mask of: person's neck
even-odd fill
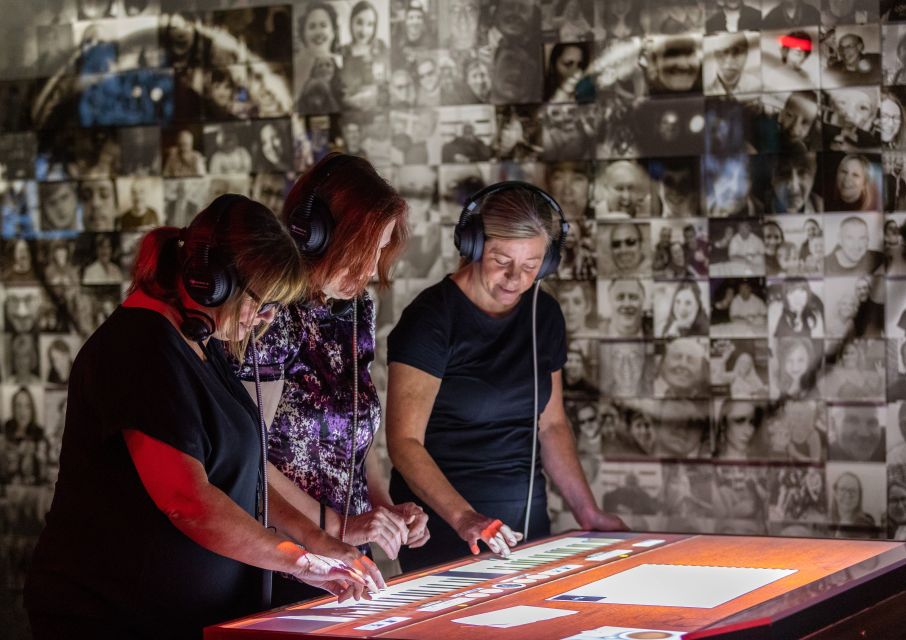
[[[513,304],[508,306],[503,305],[494,300],[482,286],[480,280],[478,272],[479,267],[477,263],[471,263],[453,273],[451,278],[469,300],[482,312],[493,317],[503,317],[509,314],[519,303],[521,296],[519,296]]]

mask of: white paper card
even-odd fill
[[[678,631],[661,630],[621,627],[605,626],[595,629],[582,631],[581,633],[562,639],[565,640],[634,640],[642,638],[655,640],[680,640],[686,632]]]
[[[575,614],[576,611],[520,605],[486,613],[466,617],[452,620],[454,622],[469,625],[494,627],[499,628],[507,628],[549,620]]]
[[[592,602],[612,604],[705,608],[713,608],[731,600],[796,572],[796,570],[780,569],[650,564],[643,564],[552,598],[553,601]]]

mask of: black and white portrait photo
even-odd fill
[[[762,86],[761,69],[761,52],[758,33],[750,31],[742,31],[734,33],[721,33],[704,37],[704,60],[703,73],[705,94],[730,96],[760,92]]]
[[[598,223],[598,271],[601,276],[614,278],[623,277],[645,277],[651,275],[651,249],[648,223],[627,222]]]
[[[652,336],[653,326],[652,297],[657,290],[651,281],[637,278],[598,279],[598,296],[599,326],[603,337],[615,339],[638,339]]]
[[[765,31],[761,33],[761,46],[762,78],[768,78],[772,89],[784,91],[818,88],[820,75],[819,32],[817,26],[801,26],[783,30]]]
[[[767,398],[769,393],[768,378],[768,365],[769,353],[767,341],[763,339],[711,339],[711,377],[712,393],[716,396],[727,396],[739,399]]]
[[[710,257],[707,219],[699,218],[670,220],[656,219],[651,221],[652,257],[652,267],[654,278],[661,279],[707,278]]]
[[[768,317],[767,292],[762,278],[727,278],[710,280],[712,313],[710,334],[715,337],[747,337],[764,336],[766,331],[766,321]]]

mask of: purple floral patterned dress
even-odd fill
[[[284,390],[268,433],[269,460],[298,486],[315,499],[342,514],[344,510],[349,479],[353,417],[352,313],[342,316],[332,316],[329,306],[293,304],[281,309],[267,332],[256,342],[261,381],[284,380]],[[350,514],[357,515],[371,510],[365,478],[364,459],[381,419],[380,402],[368,369],[374,358],[375,317],[373,300],[366,294],[358,303],[357,316],[358,332],[359,416]],[[254,381],[250,351],[239,371],[240,379]]]

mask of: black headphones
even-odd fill
[[[192,300],[205,307],[218,307],[231,297],[238,286],[239,278],[230,260],[217,245],[217,234],[225,215],[234,207],[249,200],[243,196],[236,194],[226,194],[218,197],[191,222],[181,233],[178,242],[182,284]],[[186,309],[176,298],[176,305],[182,317],[183,322],[180,328],[184,335],[195,342],[205,340],[215,331],[214,321],[208,315],[196,310]]]
[[[337,153],[328,157],[318,170],[324,173],[309,192],[290,213],[287,220],[287,225],[292,236],[296,242],[301,254],[307,257],[317,257],[323,255],[330,241],[335,224],[334,218],[327,203],[319,196],[318,191],[334,170],[354,157],[346,154]]]
[[[564,216],[562,209],[555,199],[539,187],[523,181],[503,181],[483,188],[466,200],[458,222],[454,230],[454,243],[461,256],[469,262],[479,261],[482,257],[485,235],[482,221],[478,209],[482,200],[492,194],[507,190],[520,188],[542,197],[560,217],[560,234],[549,245],[538,273],[536,281],[556,272],[560,263],[562,250],[569,230],[569,225]]]

